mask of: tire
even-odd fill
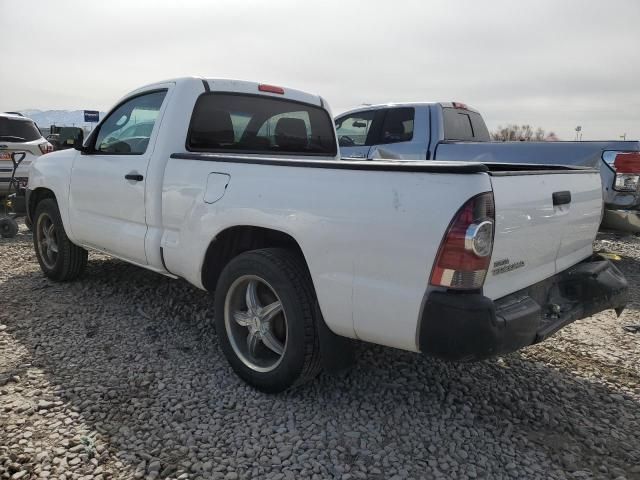
[[[13,218],[9,217],[2,217],[0,220],[0,235],[4,238],[12,238],[16,236],[18,232],[19,228],[17,222]]]
[[[47,197],[38,203],[35,212],[33,230],[33,240],[37,259],[44,274],[52,280],[61,282],[73,280],[80,276],[86,267],[87,261],[87,251],[71,242],[66,234],[56,201]]]
[[[235,373],[254,388],[267,393],[277,393],[315,378],[320,371],[321,359],[315,304],[316,300],[313,287],[306,266],[298,255],[288,250],[274,248],[246,252],[232,259],[223,270],[217,283],[215,294],[215,323],[222,350]],[[256,286],[254,290],[256,302],[250,302],[248,293],[253,281]],[[250,303],[257,304],[260,308],[249,309]],[[281,308],[277,309],[278,302]]]

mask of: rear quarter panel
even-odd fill
[[[202,266],[206,249],[218,233],[231,226],[250,225],[280,230],[297,239],[307,261],[324,318],[330,329],[341,335],[410,350],[417,350],[416,339],[417,322],[428,283],[432,265],[444,233],[455,213],[469,197],[492,188],[486,174],[446,174],[341,170],[170,159],[167,164],[162,193],[164,235],[162,241],[167,269],[201,287]],[[230,180],[225,195],[217,203],[207,204],[203,200],[207,176],[215,172],[230,175]]]

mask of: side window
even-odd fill
[[[105,120],[101,125],[96,137],[95,148],[96,152],[112,154],[142,154],[146,151],[153,127],[158,116],[166,91],[157,91],[152,93],[140,95],[129,100],[117,107]]]
[[[367,137],[376,113],[374,110],[370,110],[348,115],[337,119],[336,122],[336,129],[339,145],[343,147],[360,146],[366,145]]]
[[[380,144],[385,144],[410,141],[413,137],[415,109],[407,106],[402,108],[393,108],[388,110],[384,119],[381,131]]]

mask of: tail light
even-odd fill
[[[605,151],[603,155],[604,160],[615,173],[615,177],[613,189],[617,191],[628,192],[633,192],[637,191],[640,184],[640,152]]]
[[[41,143],[38,145],[43,155],[44,154],[49,153],[54,151],[54,148],[52,144],[48,142],[43,142],[45,143]]]
[[[486,192],[472,198],[466,202],[453,219],[441,244],[430,281],[431,285],[455,289],[477,289],[482,287],[489,267],[493,246],[495,214],[493,192]]]

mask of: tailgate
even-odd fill
[[[570,267],[592,253],[592,244],[598,229],[601,217],[602,201],[601,183],[598,170],[577,170],[498,172],[490,173],[494,196],[496,220],[493,252],[490,266],[484,285],[484,294],[493,300],[536,283]]]

